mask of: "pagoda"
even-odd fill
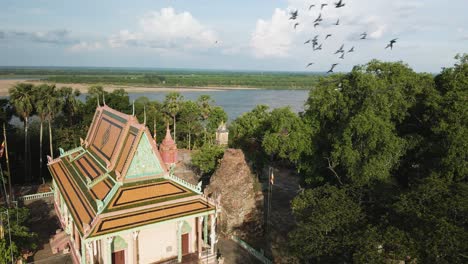
[[[64,232],[55,236],[60,238],[55,250],[69,246],[74,263],[169,263],[181,262],[185,259],[202,259],[215,264],[216,225],[219,208],[214,200],[203,195],[201,191],[201,184],[195,186],[177,177],[170,168],[177,162],[177,146],[171,137],[169,127],[159,150],[148,129],[144,124],[140,124],[135,116],[124,114],[105,105],[98,106],[86,137],[77,148],[66,151],[60,150],[60,156],[55,159],[49,158],[48,167],[53,178],[54,202],[56,212]]]

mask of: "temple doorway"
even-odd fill
[[[185,255],[189,253],[189,234],[187,233],[182,235],[182,255]]]
[[[112,255],[112,264],[125,264],[125,250],[120,250],[122,251],[113,252]]]

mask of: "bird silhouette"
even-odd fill
[[[315,23],[314,24],[314,28],[317,28],[315,27],[321,24],[317,22]]]
[[[321,22],[323,20],[322,17],[321,12],[314,22]]]
[[[310,39],[306,41],[303,43],[306,44],[311,43],[312,39]]]
[[[342,46],[334,53],[336,54],[340,53],[344,53],[343,47],[344,49],[344,44],[342,44]]]
[[[321,4],[321,9],[322,11],[324,7],[328,6],[329,5],[325,3],[326,4]]]
[[[338,58],[343,59],[344,59],[345,52],[344,54],[344,51],[340,57]]]
[[[319,46],[315,48],[314,46],[313,50],[315,51],[318,50],[322,50],[322,44],[319,45]]]
[[[325,38],[326,39],[332,36],[332,34],[327,34]]]
[[[334,65],[333,63],[330,69],[327,73],[333,73],[334,68],[338,65],[338,63],[334,63]]]
[[[309,10],[316,5],[314,4],[313,4],[309,6]]]
[[[344,7],[345,5],[342,0],[339,0],[339,2],[335,3],[335,7],[338,8]]]
[[[308,63],[306,67],[307,68],[315,63],[312,62],[310,63]]]
[[[359,39],[366,39],[367,35],[367,33],[365,32],[361,34],[361,38]]]
[[[393,44],[395,44],[397,40],[397,38],[394,39],[393,38],[385,48],[386,49],[390,47],[392,50],[393,48]]]
[[[294,29],[296,29],[296,27],[300,24],[296,22],[294,25]]]
[[[354,45],[348,52],[348,53],[353,52],[354,52]]]
[[[297,19],[298,14],[298,10],[294,11],[292,11],[290,12],[291,18],[290,16],[289,20],[293,20]]]
[[[336,23],[335,24],[335,25],[339,25],[340,20],[338,19]]]

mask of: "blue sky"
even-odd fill
[[[0,0],[0,66],[84,66],[185,68],[254,70],[304,71],[306,63],[315,62],[307,71],[326,71],[332,63],[339,63],[337,71],[347,71],[357,64],[363,64],[374,58],[387,61],[402,60],[418,71],[439,72],[441,67],[452,65],[455,53],[468,53],[468,0],[441,1],[437,0],[344,0],[345,7],[337,9],[331,5],[337,0],[254,0],[225,1],[221,0],[154,1],[116,1]],[[323,44],[323,50],[315,51],[303,42],[319,34],[319,42]],[[343,43],[346,51],[354,46],[355,53],[346,53],[344,60],[333,54]],[[294,31],[294,22],[288,19],[290,10],[299,10],[298,25]],[[313,22],[321,11],[324,20],[317,28],[313,28]],[[388,41],[398,37],[394,50],[384,49]],[[312,4],[329,3],[323,10],[316,6],[309,11],[308,6]],[[369,39],[359,40],[359,34],[366,31]],[[340,26],[332,25],[340,18]],[[332,37],[324,40],[325,35],[331,33]]]

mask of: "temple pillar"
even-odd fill
[[[79,253],[80,251],[80,261],[82,264],[86,264],[87,262],[87,249],[86,245],[83,240],[80,239],[80,244],[81,242]]]
[[[216,219],[214,214],[211,214],[210,217],[211,226],[210,229],[210,245],[211,245],[210,249],[210,253],[213,254],[214,254],[215,241],[216,237]]]
[[[107,245],[106,250],[107,255],[106,262],[104,263],[108,263],[111,264],[112,262],[112,244],[114,237],[108,237],[106,240],[107,243],[105,244]]]
[[[200,217],[197,217],[197,223],[196,227],[197,239],[198,253],[198,257],[201,258],[202,254],[202,219],[204,218]]]
[[[208,243],[207,238],[208,240],[208,218],[205,214],[205,216],[203,216],[204,222],[203,220],[204,228],[203,232],[204,234],[204,243],[206,244]]]
[[[135,231],[132,233],[133,241],[133,262],[134,264],[138,264],[138,239],[139,231]]]
[[[177,257],[179,264],[182,260],[182,231],[183,221],[179,221],[178,223],[177,234],[177,243],[178,259]]]
[[[93,242],[89,242],[88,244],[87,242],[87,249],[89,257],[89,262],[90,264],[94,264],[94,253]]]

